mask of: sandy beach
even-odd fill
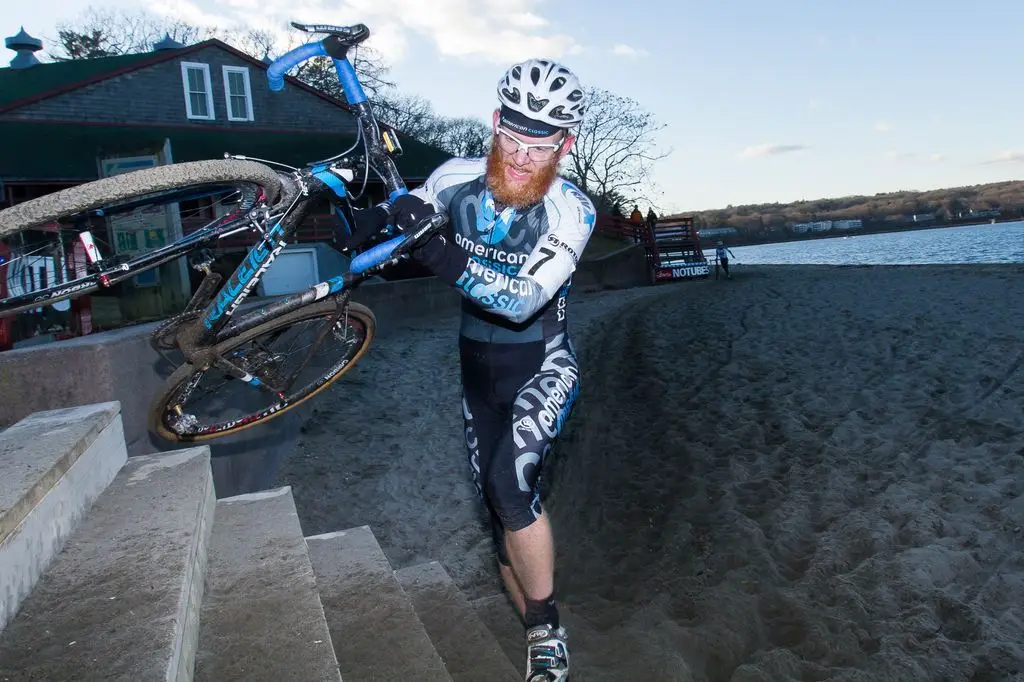
[[[556,531],[557,595],[570,638],[574,680],[899,680],[1024,681],[1024,266],[738,266],[733,280],[690,281],[624,291],[572,294],[569,319],[582,368],[582,393],[550,462],[546,503]],[[455,315],[402,325],[384,325],[372,351],[330,391],[318,399],[294,455],[284,463],[277,483],[292,485],[306,535],[369,524],[395,568],[438,559],[476,607],[518,667],[524,656],[521,628],[501,589],[462,443]]]

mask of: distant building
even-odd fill
[[[723,226],[725,227],[715,227],[705,228],[698,230],[698,236],[701,238],[712,238],[738,236],[738,230],[733,227]]]
[[[820,232],[826,232],[832,229],[833,225],[833,221],[829,220],[793,224],[791,229],[795,233]]]

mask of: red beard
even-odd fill
[[[525,184],[511,184],[504,169],[508,165],[519,170],[518,166],[510,160],[502,160],[498,144],[494,143],[487,157],[487,185],[496,201],[504,205],[520,208],[540,203],[557,175],[558,157],[554,157],[548,164],[532,170],[529,178]]]

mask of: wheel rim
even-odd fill
[[[373,338],[373,324],[361,315],[350,313],[336,321],[314,356],[320,362],[311,362],[296,379],[282,401],[237,379],[229,378],[218,367],[191,372],[172,389],[160,413],[158,427],[165,438],[184,441],[203,440],[236,432],[280,415],[304,402],[330,385],[359,359]],[[328,311],[293,321],[288,321],[222,351],[224,356],[250,373],[268,369],[278,377],[291,373],[287,358],[301,358],[308,347],[301,343],[317,333],[335,313]],[[215,416],[205,419],[198,414],[203,403],[207,405]],[[287,350],[270,346],[284,340]],[[203,381],[212,378],[212,385],[203,389]]]

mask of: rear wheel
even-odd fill
[[[189,249],[165,249],[174,242],[192,238],[197,246],[214,225],[242,224],[251,210],[262,202],[273,205],[282,191],[278,175],[268,167],[255,162],[225,159],[171,164],[112,176],[32,199],[0,211],[0,317],[59,303],[143,274],[182,255]],[[81,237],[87,232],[102,261],[94,264]],[[54,308],[66,311],[68,303]]]
[[[217,353],[250,374],[264,377],[271,386],[292,377],[281,398],[234,377],[214,366],[204,370],[189,364],[182,365],[168,379],[163,390],[152,403],[149,418],[150,431],[168,441],[179,442],[204,441],[233,434],[281,415],[326,389],[351,367],[369,347],[375,332],[375,318],[369,309],[359,303],[347,302],[347,309],[333,299],[327,299],[271,320],[214,346]],[[321,335],[321,343],[309,357],[310,348]],[[305,371],[305,379],[296,374]]]

